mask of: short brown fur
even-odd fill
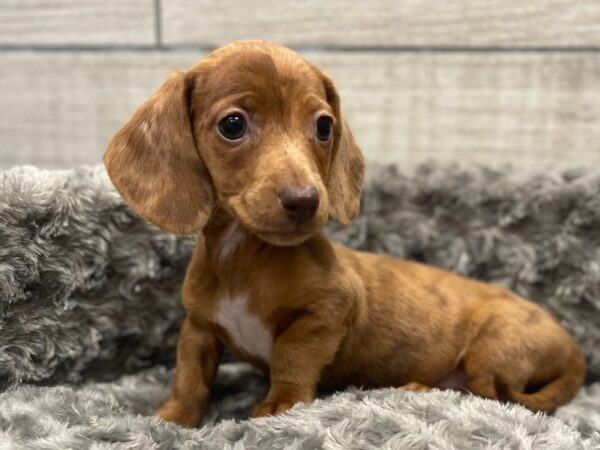
[[[329,217],[347,225],[358,213],[364,161],[341,114],[339,98],[331,79],[291,50],[261,41],[243,41],[221,48],[187,72],[175,73],[134,115],[112,140],[104,157],[109,174],[121,194],[142,217],[173,233],[199,232],[197,246],[183,285],[183,302],[187,314],[178,343],[176,372],[171,395],[157,413],[160,417],[187,426],[199,426],[206,409],[223,346],[270,374],[271,387],[266,399],[256,407],[254,416],[282,413],[296,403],[313,401],[318,385],[402,386],[419,392],[436,386],[450,373],[463,371],[470,391],[486,397],[518,402],[534,410],[551,411],[570,400],[583,382],[585,367],[581,352],[571,336],[542,308],[499,286],[479,282],[421,264],[351,250],[332,243],[319,231]],[[270,362],[244,352],[214,317],[220,301],[242,292],[247,298],[248,309],[274,337]],[[318,189],[319,203],[313,218],[303,223],[291,223],[277,197],[282,188],[309,184]],[[222,138],[216,128],[219,119],[233,109],[248,117],[248,134],[235,144]],[[315,119],[319,114],[331,117],[334,131],[326,143],[315,138]],[[542,385],[536,393],[524,393],[529,385]]]

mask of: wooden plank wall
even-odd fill
[[[327,70],[337,82],[346,116],[369,162],[397,162],[408,167],[426,159],[464,161],[496,165],[509,163],[533,170],[600,164],[600,3],[596,0],[560,0],[443,2],[435,0],[378,1],[307,0],[296,2],[238,0],[234,2],[168,0],[56,0],[0,0],[0,169],[28,163],[50,168],[99,163],[107,141],[134,109],[157,88],[168,71],[189,66],[215,47],[240,38],[263,38],[289,45]]]

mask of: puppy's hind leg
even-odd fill
[[[431,388],[430,387],[418,382],[413,381],[405,384],[400,388],[407,391],[418,392],[427,392],[431,390]]]
[[[519,403],[534,411],[550,412],[568,401],[575,395],[585,376],[585,364],[581,353],[577,345],[564,329],[543,311],[532,307],[525,311],[530,314],[515,314],[511,310],[501,311],[507,304],[498,303],[494,307],[496,313],[488,315],[485,325],[474,338],[464,358],[465,370],[468,380],[468,387],[472,392],[484,397]],[[532,322],[531,317],[537,318]]]
[[[466,353],[463,358],[464,370],[467,380],[467,387],[469,391],[484,398],[495,399],[499,399],[496,383],[498,373],[507,374],[504,378],[513,390],[523,390],[525,386],[526,380],[524,374],[529,372],[522,367],[527,361],[520,361],[511,363],[510,356],[504,353],[510,353],[499,347],[498,342],[485,336],[481,336],[478,340]]]

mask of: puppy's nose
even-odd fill
[[[286,211],[290,219],[298,223],[305,222],[313,218],[319,205],[319,195],[317,189],[313,186],[306,186],[304,187],[287,187],[279,193],[281,204]]]

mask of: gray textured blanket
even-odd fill
[[[220,368],[212,408],[204,428],[188,431],[147,416],[167,393],[177,331],[182,316],[178,288],[194,242],[189,238],[174,238],[142,222],[121,202],[101,168],[50,173],[24,167],[0,174],[0,392],[0,448],[409,448],[600,448],[600,173],[576,173],[522,177],[511,172],[472,168],[424,166],[408,176],[389,168],[378,168],[365,192],[361,217],[350,229],[330,229],[333,237],[352,246],[423,261],[454,271],[503,284],[541,303],[559,317],[582,344],[589,366],[588,384],[573,402],[551,416],[530,414],[526,409],[451,392],[407,393],[397,389],[328,393],[311,406],[298,406],[282,417],[242,421],[267,388],[266,380],[246,365],[229,361]]]

